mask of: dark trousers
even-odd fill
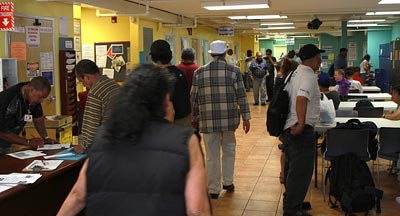
[[[244,75],[242,75],[243,80],[244,84],[246,90],[249,90],[250,88],[250,80],[249,73],[247,72],[245,72]]]
[[[268,99],[266,100],[271,101],[272,101],[272,98],[274,93],[273,89],[274,91],[274,73],[271,73],[270,71],[269,76],[266,77],[266,91]]]
[[[284,210],[284,215],[294,215],[302,210],[301,207],[303,201],[306,195],[312,178],[316,145],[315,144],[315,133],[313,127],[309,126],[306,126],[302,134],[296,136],[290,135],[290,129],[284,131],[279,139],[285,143],[285,183],[286,191],[284,194],[283,206]]]

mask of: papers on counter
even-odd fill
[[[12,174],[8,174],[0,175],[0,184],[31,184],[38,180],[42,175],[37,173],[32,174],[32,173],[27,174],[25,173],[10,173]]]
[[[22,151],[11,153],[10,153],[7,155],[20,159],[26,159],[36,157],[47,155],[45,154],[40,151],[28,150],[24,150],[26,151]]]
[[[34,160],[33,162],[23,169],[23,171],[35,171],[33,172],[48,171],[54,170],[64,161],[62,160]]]
[[[41,147],[36,149],[39,150],[52,150],[66,148],[70,148],[70,144],[46,144]]]

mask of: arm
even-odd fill
[[[305,126],[306,115],[307,107],[307,98],[303,96],[297,96],[296,101],[296,112],[298,120],[297,124],[291,127],[291,134],[293,135],[297,135],[302,133]]]
[[[249,106],[247,100],[247,96],[240,71],[236,71],[236,83],[234,84],[234,88],[238,103],[240,111],[243,121],[243,130],[247,133],[249,132],[250,128],[250,122],[249,120],[251,119]]]
[[[36,138],[26,139],[15,134],[7,132],[0,131],[0,138],[10,143],[24,145],[32,148],[36,148],[41,145],[43,145],[43,139],[41,138]]]
[[[86,172],[88,163],[88,159],[87,159],[84,164],[81,170],[77,181],[70,192],[57,214],[57,216],[66,216],[70,215],[72,216],[76,215],[85,207],[86,203]]]
[[[197,129],[198,128],[199,114],[198,94],[198,78],[197,71],[196,71],[192,79],[192,86],[190,94],[190,97],[192,109],[192,127]]]
[[[400,120],[400,109],[398,109],[397,112],[393,112],[393,111],[389,113],[383,115],[384,118],[392,120]]]
[[[208,197],[206,175],[203,159],[198,138],[194,135],[192,135],[189,141],[190,170],[189,171],[186,178],[185,193],[185,199],[187,210],[187,216],[204,216],[211,215],[211,210],[209,201]]]
[[[39,134],[42,139],[43,139],[43,143],[58,143],[57,141],[52,139],[48,137],[47,132],[45,126],[45,117],[43,116],[37,118],[33,118],[33,123],[35,127],[35,128]]]

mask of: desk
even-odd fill
[[[395,102],[391,101],[374,101],[370,103],[372,103],[374,107],[383,107],[385,111],[393,110],[397,108],[397,104]],[[353,110],[356,105],[357,102],[353,101],[341,101],[339,105],[338,110]]]
[[[349,93],[348,96],[367,96],[368,99],[373,100],[391,100],[391,95],[388,93]]]
[[[63,161],[61,165],[54,171],[40,172],[43,176],[34,183],[29,185],[19,185],[0,193],[0,205],[1,215],[25,216],[30,215],[53,216],[57,213],[63,202],[69,193],[77,178],[84,161],[84,159],[76,161]],[[7,155],[0,155],[0,174],[6,174],[14,172],[20,172],[35,159],[43,159],[43,157],[39,157],[23,160],[18,159]],[[61,150],[53,150],[51,151],[44,151],[49,154],[53,154]]]
[[[363,92],[366,93],[366,92],[370,93],[374,92],[377,93],[381,92],[381,89],[379,87],[375,86],[362,86]]]

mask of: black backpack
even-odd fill
[[[339,208],[338,201],[342,210],[348,215],[350,215],[355,212],[365,212],[365,215],[376,206],[376,212],[381,213],[380,201],[383,195],[383,191],[375,188],[374,181],[368,166],[365,161],[360,160],[354,153],[349,153],[345,155],[342,155],[331,161],[331,165],[328,169],[326,176],[326,180],[329,181],[329,204],[331,208]]]
[[[267,129],[270,135],[278,137],[281,133],[286,122],[289,111],[289,96],[286,90],[284,90],[285,87],[290,80],[293,73],[292,71],[286,81],[286,82],[281,83],[280,86],[276,86],[276,90],[273,96],[267,111],[267,119],[266,123]]]

